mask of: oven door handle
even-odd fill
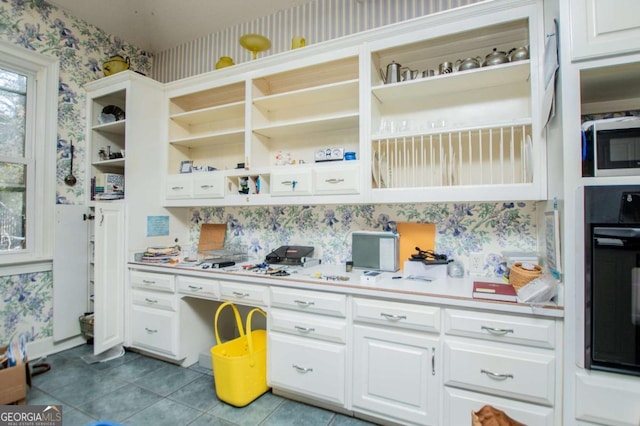
[[[597,241],[606,240],[635,239],[633,238],[640,239],[640,228],[612,228],[596,227],[594,230],[594,239]],[[621,245],[622,241],[620,241],[617,245]]]

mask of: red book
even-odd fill
[[[512,285],[492,282],[473,281],[473,298],[480,299],[495,300],[500,301],[517,302],[517,295],[516,291]]]

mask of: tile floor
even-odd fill
[[[223,426],[284,426],[288,425],[321,426],[362,426],[372,424],[360,420],[283,398],[268,392],[244,408],[237,408],[222,402],[216,397],[212,370],[197,365],[185,368],[132,352],[126,352],[124,356],[105,363],[87,364],[80,357],[92,351],[92,345],[83,345],[45,358],[52,368],[47,372],[33,377],[33,385],[28,392],[28,405],[63,405],[63,425],[82,426],[101,420],[134,426],[218,425]]]

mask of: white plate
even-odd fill
[[[532,182],[533,176],[533,149],[531,137],[526,134],[524,155],[525,175],[525,182]]]
[[[372,168],[372,178],[376,187],[376,188],[380,188],[379,181],[379,176],[380,172],[379,167],[379,156],[377,150],[374,154]]]

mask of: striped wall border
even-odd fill
[[[164,83],[204,73],[213,70],[220,56],[230,56],[236,64],[251,60],[252,54],[240,46],[239,39],[243,34],[254,33],[262,34],[271,40],[272,46],[268,51],[260,53],[259,57],[287,51],[291,48],[291,38],[297,35],[304,36],[308,44],[313,44],[417,17],[426,15],[479,2],[484,0],[316,0],[263,17],[250,22],[244,23],[158,53],[154,57],[153,78]]]

